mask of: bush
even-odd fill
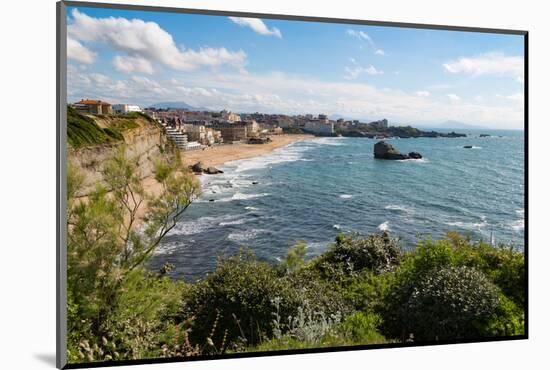
[[[390,237],[387,231],[379,234],[372,234],[362,238],[351,236],[338,235],[335,242],[327,252],[326,252],[315,261],[315,266],[326,278],[333,279],[342,279],[355,274],[366,269],[377,273],[381,273],[391,271],[400,263],[402,256],[402,252],[397,240]]]
[[[207,276],[205,280],[196,283],[188,296],[184,298],[184,318],[194,316],[194,322],[190,336],[193,343],[211,343],[218,348],[222,342],[232,344],[233,349],[240,345],[250,345],[256,344],[262,339],[271,336],[273,331],[272,322],[276,309],[272,299],[280,299],[280,312],[283,317],[294,315],[299,305],[299,296],[292,290],[288,280],[278,278],[276,271],[273,267],[266,263],[258,261],[251,252],[241,250],[239,254],[219,261],[215,271]]]
[[[499,303],[496,309],[482,328],[485,335],[493,337],[498,336],[508,336],[521,335],[525,334],[524,329],[524,310],[516,305],[513,300],[510,299],[502,293],[499,296]]]
[[[339,328],[339,333],[350,342],[354,344],[372,344],[387,343],[388,341],[378,330],[378,329],[382,322],[381,317],[377,314],[358,311],[346,318]]]
[[[392,286],[395,277],[393,272],[389,272],[380,274],[373,273],[372,271],[364,271],[346,282],[342,289],[342,293],[345,300],[357,310],[362,311],[379,312],[384,303],[384,298],[388,291]]]
[[[384,325],[387,332],[393,337],[404,339],[413,338],[420,341],[474,338],[485,335],[483,327],[495,310],[499,302],[498,296],[499,290],[483,273],[475,269],[463,266],[459,267],[450,266],[421,276],[420,280],[405,281],[398,286],[388,294],[388,298]]]
[[[329,281],[323,280],[318,271],[310,268],[306,268],[286,276],[284,278],[292,288],[298,307],[309,307],[313,310],[328,315],[347,315],[353,311],[353,307],[345,298],[342,291],[336,286]]]

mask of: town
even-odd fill
[[[316,136],[343,136],[364,137],[380,139],[392,137],[406,138],[417,137],[460,137],[466,135],[453,132],[449,133],[441,133],[433,131],[422,131],[410,126],[389,126],[386,119],[365,123],[358,120],[331,119],[325,114],[312,115],[314,114],[295,115],[255,113],[242,113],[238,114],[227,110],[218,111],[198,110],[192,110],[181,108],[142,108],[138,105],[126,104],[111,104],[102,100],[83,99],[70,105],[80,113],[99,115],[121,115],[137,112],[145,114],[161,124],[167,136],[182,150],[194,150],[221,144],[237,144],[241,143],[260,144],[269,142],[272,135],[289,134],[312,134]]]

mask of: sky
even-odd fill
[[[160,102],[185,102],[193,106],[217,110],[227,109],[232,111],[295,114],[325,114],[363,120],[389,119],[390,123],[432,125],[452,121],[498,129],[519,129],[523,127],[524,109],[524,36],[512,35],[342,24],[187,14],[74,7],[68,7],[67,78],[68,102],[74,102],[86,98],[146,106]]]

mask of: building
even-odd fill
[[[388,123],[387,119],[383,119],[381,120],[372,122],[369,124],[375,128],[380,129],[387,129],[388,127]]]
[[[112,114],[113,110],[111,104],[104,101],[98,100],[82,99],[78,102],[73,104],[73,106],[77,111],[85,113],[98,114],[98,115],[103,114]]]
[[[196,141],[202,143],[206,141],[206,129],[204,125],[190,124],[183,124],[183,129],[187,135],[190,142],[191,141]]]
[[[304,130],[320,135],[330,135],[334,134],[334,123],[327,120],[312,120],[305,122],[304,129]]]
[[[174,128],[168,127],[165,128],[167,137],[173,141],[177,147],[181,149],[186,150],[188,142],[188,138],[186,134],[183,133],[179,130]]]
[[[247,134],[248,137],[255,137],[259,135],[259,125],[256,120],[253,120],[246,122]]]
[[[132,112],[142,112],[142,110],[139,106],[135,105],[123,104],[115,104],[111,107],[115,113],[120,113],[122,114]]]
[[[213,125],[212,124],[212,128],[221,132],[221,136],[224,142],[230,143],[235,142],[239,142],[247,139],[247,127],[246,123],[218,123]]]
[[[222,143],[223,139],[220,131],[218,130],[214,130],[213,128],[207,127],[206,130],[206,139],[204,143],[204,144],[208,145],[212,145],[216,143]]]
[[[188,142],[185,147],[185,150],[189,151],[190,150],[197,150],[202,148],[203,147],[200,143],[195,141],[190,141],[192,142]]]
[[[220,112],[222,120],[223,120],[230,123],[240,122],[241,121],[241,117],[238,115],[232,112],[225,110],[224,110]]]

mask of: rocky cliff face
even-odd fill
[[[159,155],[165,144],[165,139],[160,127],[154,125],[143,119],[140,118],[135,121],[138,127],[121,132],[125,140],[115,143],[87,146],[76,149],[69,147],[68,152],[68,160],[83,172],[86,177],[82,192],[79,196],[86,196],[93,190],[98,183],[102,183],[101,167],[105,160],[111,156],[114,150],[118,149],[121,145],[126,145],[127,154],[132,158],[136,158],[138,160],[142,178],[150,176],[153,170],[153,163],[152,159]],[[104,117],[98,124],[104,127],[110,124],[116,125],[116,118],[111,119],[112,122],[106,122]]]

